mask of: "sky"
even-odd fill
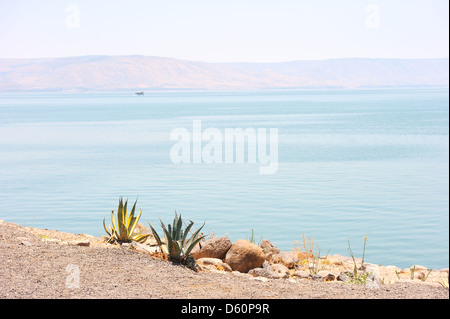
[[[31,58],[100,55],[139,55],[169,57],[187,60],[210,62],[276,62],[300,60],[318,60],[334,58],[440,58],[449,56],[449,0],[443,0],[287,0],[229,0],[225,1],[213,0],[121,0],[73,0],[69,1],[59,0],[0,0],[0,58]]]

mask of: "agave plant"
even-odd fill
[[[152,231],[155,239],[160,246],[164,254],[168,256],[169,260],[176,261],[183,261],[190,257],[190,253],[197,243],[206,236],[199,236],[200,230],[203,228],[204,224],[188,239],[187,238],[188,234],[194,223],[192,220],[183,232],[182,228],[183,224],[182,215],[178,216],[175,210],[175,215],[172,227],[169,223],[167,228],[161,220],[161,226],[164,232],[164,236],[163,241],[153,227],[150,225]]]
[[[134,216],[135,212],[136,200],[128,216],[127,209],[127,199],[124,204],[122,198],[120,198],[116,216],[114,214],[114,210],[111,211],[111,220],[113,226],[109,225],[107,230],[105,223],[105,218],[103,221],[103,225],[106,232],[110,237],[107,242],[128,242],[132,241],[141,242],[145,241],[149,235],[147,234],[141,234],[137,235],[133,234],[135,228],[139,220],[142,213],[142,208],[136,217]]]

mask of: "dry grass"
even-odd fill
[[[299,261],[297,264],[302,267],[307,268],[309,272],[313,274],[317,274],[321,270],[323,266],[327,264],[326,259],[328,256],[329,250],[324,257],[320,256],[321,251],[319,246],[315,239],[308,236],[306,236],[303,232],[301,241],[294,241],[294,246],[293,250],[297,253]]]

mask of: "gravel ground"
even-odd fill
[[[156,299],[160,298],[177,299],[213,299],[217,298],[236,299],[345,299],[449,299],[449,289],[423,283],[406,283],[400,282],[375,288],[368,288],[364,286],[346,284],[339,282],[316,282],[303,279],[277,279],[264,282],[245,274],[221,272],[195,272],[181,265],[173,264],[127,248],[108,248],[104,245],[95,244],[95,238],[91,239],[92,243],[89,247],[67,245],[46,239],[44,235],[39,235],[29,227],[23,227],[9,223],[0,223],[0,299],[49,299],[93,298]],[[79,281],[74,280],[79,271]]]

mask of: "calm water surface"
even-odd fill
[[[123,93],[49,94],[0,94],[0,183],[1,219],[31,226],[78,233],[103,234],[102,219],[109,221],[110,210],[116,209],[119,197],[123,196],[143,208],[142,222],[158,223],[160,217],[166,222],[171,222],[174,210],[199,224],[205,222],[205,232],[217,236],[227,235],[233,240],[250,237],[252,228],[257,241],[267,238],[286,251],[305,233],[317,241],[323,253],[348,255],[347,246],[350,238],[353,251],[360,257],[364,234],[368,236],[366,261],[409,268],[414,263],[436,268],[448,267],[449,245],[449,90],[445,89],[329,90],[274,92],[188,92],[148,93],[144,96]],[[201,120],[203,128],[213,127],[222,131],[226,128],[279,128],[279,170],[273,175],[259,175],[260,164],[173,164],[170,159],[170,150],[175,143],[169,139],[172,129],[183,127],[192,132],[193,120]]]

